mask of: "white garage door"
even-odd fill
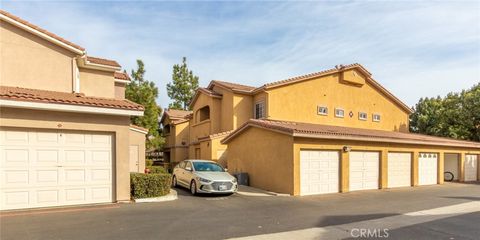
[[[112,185],[112,135],[52,131],[18,130],[0,130],[0,210],[83,204],[109,202],[113,202]]]
[[[300,153],[300,169],[301,183],[300,194],[303,195],[319,194],[339,192],[339,151],[316,151],[302,150]]]
[[[418,184],[421,185],[426,185],[437,184],[437,180],[438,168],[437,170],[438,155],[435,153],[420,153],[419,159],[418,162],[418,179],[419,177]]]
[[[388,153],[388,188],[398,187],[402,187],[411,186],[411,153]]]
[[[350,152],[349,178],[350,186],[350,191],[361,190],[374,189],[378,189],[379,183],[379,152]]]
[[[478,170],[478,156],[476,155],[466,155],[465,162],[465,181],[475,181],[477,180]]]

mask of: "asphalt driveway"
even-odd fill
[[[346,224],[379,219],[390,219],[406,213],[467,203],[480,203],[480,184],[457,184],[440,185],[386,190],[363,191],[339,194],[299,197],[269,196],[246,196],[237,194],[229,196],[204,196],[196,197],[190,196],[187,190],[178,189],[179,199],[171,202],[132,204],[113,204],[101,206],[41,211],[6,213],[0,214],[0,239],[6,239],[120,239],[220,239],[251,236]],[[475,211],[410,226],[390,229],[389,239],[452,239],[474,239],[480,236],[478,225],[480,221],[480,213]]]

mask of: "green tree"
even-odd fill
[[[155,83],[144,79],[146,71],[142,60],[137,60],[137,69],[131,71],[132,81],[126,86],[126,99],[142,105],[145,108],[143,116],[135,116],[131,117],[131,123],[149,129],[146,141],[146,145],[147,149],[156,149],[162,146],[165,140],[160,135],[158,129],[159,127],[158,122],[158,118],[162,111],[161,107],[157,105],[156,100],[158,96],[158,89],[155,85]]]
[[[167,84],[167,93],[170,98],[174,101],[169,104],[169,108],[174,109],[189,110],[189,104],[192,99],[199,84],[198,81],[198,76],[195,76],[192,71],[188,69],[186,61],[186,57],[183,57],[182,64],[175,64],[173,67],[172,82]]]
[[[480,83],[470,89],[457,93],[450,93],[443,98],[439,97],[435,98],[421,98],[414,108],[414,112],[410,117],[410,130],[414,132],[437,136],[448,137],[467,140],[480,141]]]

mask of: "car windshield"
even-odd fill
[[[201,171],[218,172],[222,172],[225,170],[221,166],[215,163],[207,162],[193,162],[194,167],[195,171]]]

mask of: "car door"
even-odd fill
[[[184,182],[185,185],[190,186],[191,179],[193,178],[193,166],[191,162],[189,161],[187,161],[185,165],[185,168],[182,175]],[[187,170],[187,169],[191,169],[192,170]]]
[[[185,161],[181,161],[176,167],[174,171],[175,176],[177,180],[177,183],[183,185],[185,184],[183,179],[185,170],[184,168],[185,166]]]

